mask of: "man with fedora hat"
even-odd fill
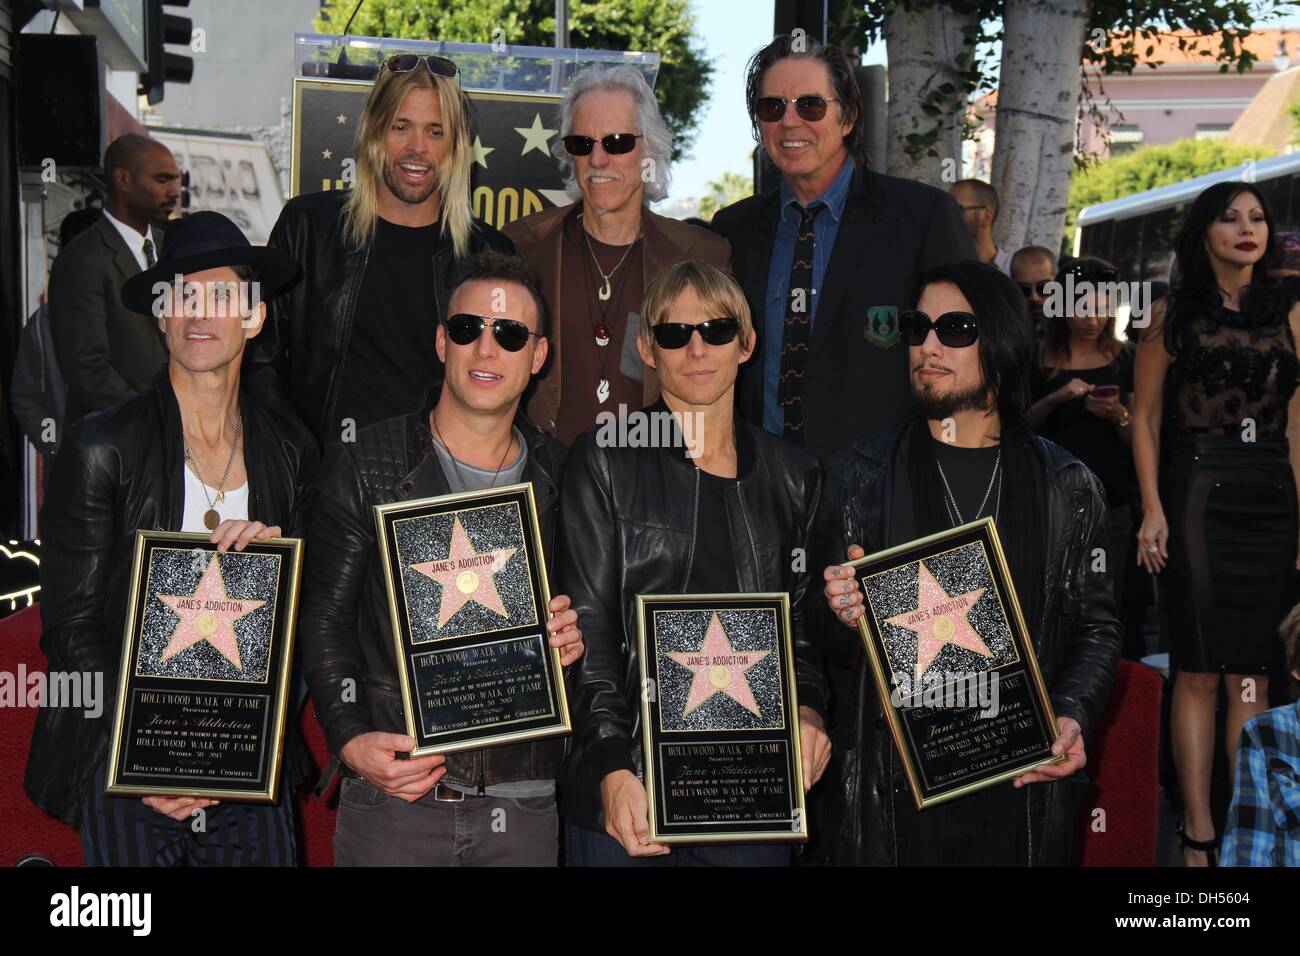
[[[104,674],[104,688],[116,688],[133,534],[138,529],[209,533],[220,550],[242,550],[250,540],[300,534],[307,490],[320,456],[314,440],[293,413],[254,401],[241,386],[241,362],[248,342],[262,330],[266,301],[294,277],[295,264],[280,252],[251,246],[235,224],[219,213],[204,211],[174,223],[166,233],[157,265],[127,280],[120,297],[131,312],[155,316],[170,353],[167,365],[143,392],[84,418],[70,432],[53,471],[43,512],[42,647],[52,672]],[[284,761],[285,783],[276,807],[156,796],[141,799],[103,796],[112,700],[95,716],[69,708],[43,708],[38,715],[25,780],[26,792],[39,807],[80,828],[87,865],[291,865],[296,861],[291,792],[307,769],[306,752],[290,726]]]

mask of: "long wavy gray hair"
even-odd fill
[[[575,75],[570,83],[560,107],[560,134],[552,142],[551,151],[559,162],[566,193],[576,200],[582,196],[577,182],[572,158],[564,147],[563,138],[571,133],[575,105],[582,95],[593,90],[625,91],[631,94],[635,102],[638,130],[642,137],[640,144],[642,160],[651,159],[653,177],[644,181],[643,204],[667,198],[671,178],[670,163],[672,152],[672,136],[662,118],[653,92],[640,71],[632,66],[603,67],[598,65],[587,68]]]

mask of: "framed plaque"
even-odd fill
[[[407,734],[418,742],[412,754],[446,753],[569,733],[571,724],[559,651],[547,644],[550,594],[532,484],[520,484],[375,507],[379,546],[387,586]]]
[[[637,595],[638,647],[642,684],[642,731],[651,841],[663,843],[804,842],[808,839],[788,593],[731,595]]]
[[[850,562],[866,600],[859,626],[874,681],[918,810],[1005,782],[1041,764],[1065,759],[1051,755],[1056,723],[992,518],[986,518]]]
[[[288,717],[291,668],[302,550],[301,540],[278,538],[250,542],[243,551],[219,553],[207,535],[137,530],[105,791],[109,795],[185,796],[272,803],[277,801],[284,730]]]

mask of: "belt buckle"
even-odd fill
[[[466,795],[462,792],[445,786],[440,782],[433,787],[433,796],[436,801],[445,802],[463,802]]]

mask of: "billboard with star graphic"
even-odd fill
[[[558,132],[559,95],[467,90],[471,111],[473,165],[472,202],[474,215],[499,228],[513,220],[569,201],[563,189],[557,162],[549,150]],[[330,80],[301,77],[295,79],[292,160],[292,194],[350,187],[354,157],[356,132],[372,83],[364,80]]]

